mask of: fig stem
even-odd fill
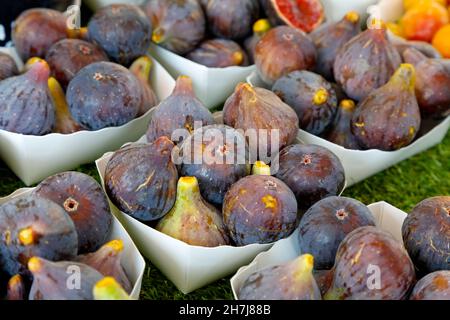
[[[244,59],[244,57],[242,53],[237,51],[233,53],[232,57],[234,64],[239,65],[241,65]]]
[[[129,296],[116,280],[112,277],[105,277],[94,285],[93,291],[93,295],[95,300],[130,300]]]
[[[357,24],[355,23],[359,22],[360,17],[357,11],[351,11],[347,13],[345,17],[346,20],[351,22],[352,23]]]
[[[164,42],[164,30],[160,28],[158,28],[154,30],[152,34],[152,41],[156,43],[156,44],[160,44]]]
[[[400,65],[400,66],[396,71],[390,80],[390,83],[395,85],[396,84],[400,85],[403,89],[408,90],[411,92],[414,92],[415,86],[415,69],[413,65],[411,64],[405,63]]]
[[[39,258],[37,257],[33,257],[31,258],[30,258],[27,265],[28,265],[28,269],[32,272],[38,272],[41,268],[41,262]]]
[[[22,229],[19,233],[19,240],[22,245],[27,246],[34,244],[35,240],[33,229],[30,227]]]
[[[324,88],[319,88],[315,93],[313,97],[313,103],[316,105],[321,105],[327,102],[329,97],[329,95],[328,91]]]
[[[107,247],[111,248],[114,252],[118,253],[122,251],[123,251],[124,245],[123,246],[123,241],[119,239],[116,239],[111,241],[104,245]]]
[[[269,176],[271,175],[270,166],[261,161],[256,161],[253,166],[252,170],[252,174],[255,175],[265,175]]]
[[[177,78],[176,85],[174,91],[175,94],[184,94],[193,95],[193,86],[192,79],[188,76],[186,76],[182,75]]]
[[[349,99],[345,99],[340,102],[340,106],[343,110],[348,111],[352,111],[354,110],[356,106],[354,101]]]
[[[17,274],[10,278],[10,280],[8,282],[8,287],[11,288],[15,287],[22,282],[22,277],[18,274]]]
[[[200,193],[198,181],[196,177],[181,177],[178,182],[177,191],[177,195],[175,203],[174,208],[185,203],[194,203],[200,197]]]
[[[268,19],[260,19],[256,21],[253,26],[253,30],[254,34],[256,34],[260,36],[264,34],[271,29],[271,25]]]
[[[134,61],[130,67],[129,70],[136,76],[140,79],[146,82],[148,82],[150,75],[152,64],[152,60],[147,56],[142,56]]]
[[[297,268],[294,275],[296,280],[301,281],[307,277],[311,276],[312,270],[313,272],[314,262],[314,257],[310,254],[305,254],[297,258],[295,262],[297,266]]]

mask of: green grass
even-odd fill
[[[439,195],[450,195],[450,134],[447,135],[442,144],[409,159],[346,190],[343,195],[355,198],[367,204],[383,200],[407,212],[416,204],[426,198]],[[232,299],[232,295],[228,277],[187,295],[182,294],[159,270],[147,262],[147,268],[144,276],[141,299]],[[8,195],[24,185],[0,162],[0,197]],[[81,167],[77,170],[90,174],[98,179],[95,164],[89,164]]]

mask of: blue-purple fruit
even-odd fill
[[[203,42],[195,49],[189,53],[186,57],[191,60],[205,66],[213,68],[224,68],[234,66],[248,66],[248,58],[246,52],[241,48],[239,44],[231,40],[221,39],[211,39]]]
[[[441,271],[436,271],[427,275],[418,281],[415,286],[410,296],[409,300],[450,300],[450,270],[443,270]]]
[[[356,107],[355,103],[349,99],[345,99],[340,102],[336,116],[330,128],[324,135],[327,140],[331,142],[341,146],[347,149],[359,150],[360,148],[358,143],[356,139],[351,130],[351,123]]]
[[[0,81],[13,76],[17,75],[19,72],[16,64],[13,58],[9,55],[5,53],[1,52],[0,53]]]

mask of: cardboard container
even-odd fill
[[[252,263],[247,266],[240,268],[236,274],[230,280],[233,292],[234,298],[238,300],[238,292],[250,275],[265,268],[274,266],[293,260],[301,254],[298,244],[298,228],[289,238],[279,241],[268,251],[260,254],[254,259]],[[402,211],[385,202],[378,202],[368,206],[376,221],[376,226],[392,234],[397,240],[403,242],[402,238],[401,229],[403,222],[407,215]]]
[[[333,21],[333,22],[341,20],[344,15],[350,11],[355,11],[359,13],[363,20],[367,15],[367,8],[371,5],[377,4],[378,0],[321,0],[324,7],[326,16],[328,21]]]
[[[351,186],[402,161],[426,150],[440,143],[444,138],[450,127],[450,116],[439,122],[428,123],[424,122],[423,125],[426,133],[409,145],[399,150],[388,152],[374,149],[362,151],[348,149],[311,134],[303,130],[299,130],[298,139],[303,143],[320,145],[327,148],[337,155],[341,161],[344,167],[348,186]],[[255,72],[247,78],[247,82],[258,87],[267,87]]]
[[[0,156],[11,169],[26,185],[30,185],[58,172],[73,169],[80,165],[93,161],[107,151],[116,149],[127,142],[136,140],[146,132],[150,116],[150,111],[146,114],[122,126],[106,128],[96,131],[82,131],[66,135],[53,133],[43,136],[32,136],[13,133],[0,129]],[[175,81],[154,58],[150,81],[153,88],[160,101],[170,95],[175,85]],[[1,52],[6,52],[14,56],[19,66],[23,65],[13,48],[0,48]]]
[[[186,294],[235,272],[240,267],[248,263],[259,253],[270,248],[273,244],[254,244],[242,247],[224,246],[212,248],[202,247],[189,245],[183,242],[162,233],[153,228],[146,225],[119,210],[115,205],[110,202],[112,212],[127,230],[144,256],[148,258],[152,263],[172,281],[179,290]],[[109,152],[96,161],[97,168],[103,184],[103,180],[107,164],[113,153]],[[140,140],[140,142],[146,142],[144,138]]]
[[[121,239],[124,245],[124,250],[122,260],[122,264],[127,275],[134,286],[130,295],[133,300],[138,300],[140,294],[143,276],[145,268],[145,261],[130,237],[124,228],[113,215],[113,222],[111,231],[108,240]],[[9,196],[0,199],[0,205],[10,200],[30,193],[35,188],[23,188],[17,190]]]

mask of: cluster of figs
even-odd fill
[[[450,232],[450,196],[441,196],[427,199],[419,203],[411,212],[403,223],[402,230],[403,243],[384,230],[377,228],[375,220],[368,208],[358,200],[342,197],[328,197],[314,204],[305,214],[300,222],[297,242],[301,255],[295,259],[276,266],[265,268],[252,274],[247,278],[237,294],[239,299],[248,300],[374,300],[450,300],[450,290],[449,238]]]
[[[0,206],[0,297],[9,300],[118,300],[128,299],[133,288],[133,284],[123,266],[124,244],[122,239],[110,239],[113,223],[107,197],[99,183],[88,175],[78,172],[63,172],[47,178],[31,191],[25,194],[14,197]]]

